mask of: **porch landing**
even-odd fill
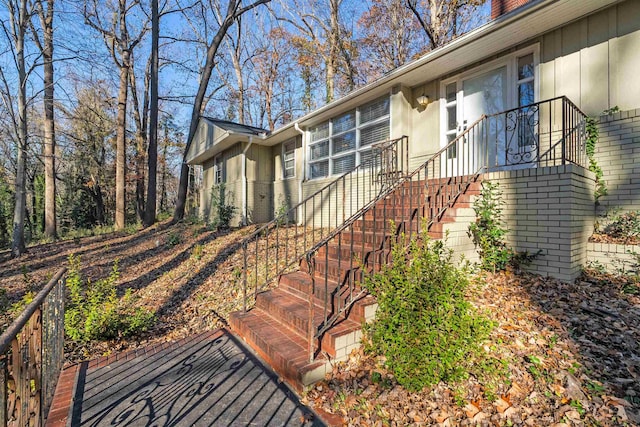
[[[227,330],[217,330],[184,339],[177,342],[160,344],[71,366],[62,372],[46,426],[197,426],[244,426],[248,425],[275,426],[320,426],[324,425],[310,410],[302,405],[294,394],[277,380],[275,376]]]

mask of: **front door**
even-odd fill
[[[540,115],[536,101],[535,71],[536,53],[525,52],[514,54],[480,71],[471,71],[442,83],[442,91],[444,100],[442,114],[443,136],[442,145],[457,141],[442,154],[443,176],[450,176],[473,173],[484,165],[490,170],[502,170],[534,166],[540,156]],[[483,114],[488,117],[479,123],[475,123]],[[467,130],[463,137],[459,136]]]
[[[447,144],[454,140],[477,121],[484,114],[489,116],[505,110],[507,106],[507,67],[503,66],[492,70],[450,83],[445,86],[446,100],[445,119],[446,117],[445,138],[443,143]],[[442,155],[446,157],[447,164],[446,169],[446,176],[475,173],[483,162],[488,162],[494,165],[500,156],[498,151],[504,152],[504,136],[500,131],[503,120],[494,117],[478,124]]]

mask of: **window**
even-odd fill
[[[534,61],[533,54],[529,54],[517,59],[518,76],[517,83],[518,105],[520,107],[532,104],[535,102],[534,86]]]
[[[221,155],[217,156],[214,160],[214,184],[221,184],[223,181],[223,160]]]
[[[282,155],[283,163],[282,167],[283,169],[283,179],[295,177],[295,153],[296,143],[295,139],[283,144],[283,151]]]
[[[535,124],[537,121],[537,111],[536,107],[527,107],[535,102],[534,81],[534,60],[533,53],[517,58],[517,80],[516,84],[517,88],[518,107],[524,107],[518,113],[517,139],[519,148],[537,145],[537,138],[535,132]]]
[[[371,145],[389,139],[390,129],[389,119],[390,99],[386,97],[374,101],[354,109],[310,129],[309,160],[309,178],[319,178],[347,172],[357,165],[365,163],[371,156]]]
[[[455,140],[458,134],[458,120],[457,116],[458,112],[457,103],[457,83],[453,82],[445,86],[446,100],[445,110],[446,114],[446,128],[445,132],[446,136],[446,143],[448,144],[454,140]],[[453,159],[457,157],[457,144],[454,144],[447,149],[447,159]]]

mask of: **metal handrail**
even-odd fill
[[[375,272],[385,260],[391,245],[390,241],[403,232],[420,233],[425,222],[428,230],[482,174],[500,166],[498,162],[503,161],[505,167],[525,165],[532,166],[544,161],[539,154],[543,139],[548,138],[550,142],[555,134],[554,121],[558,116],[556,108],[561,108],[560,138],[550,149],[561,146],[561,158],[546,160],[544,165],[557,165],[569,162],[584,166],[584,134],[578,132],[584,125],[585,115],[570,101],[563,96],[494,114],[489,116],[483,115],[453,140],[435,153],[425,162],[408,175],[403,176],[310,249],[305,258],[306,267],[311,278],[313,289],[310,300],[308,338],[310,362],[315,358],[315,342],[367,291],[356,287],[366,275]],[[339,247],[333,251],[337,256],[338,284],[329,297],[329,246],[332,242]],[[313,298],[318,279],[323,281],[325,300],[320,302],[323,312],[320,324],[314,324],[316,305]],[[360,248],[354,248],[354,226],[362,220]],[[365,219],[368,214],[373,225],[372,236],[365,236]],[[342,242],[350,246],[343,250],[351,254],[350,259],[341,264]],[[504,133],[491,127],[495,120],[504,120]],[[396,230],[389,230],[386,223],[390,219],[396,223]],[[511,150],[509,144],[515,141],[519,150],[523,146],[521,152]],[[381,226],[377,226],[376,214],[379,210],[382,217]],[[504,144],[504,159],[499,158],[500,144]],[[353,263],[353,253],[361,257],[360,263]],[[318,264],[324,262],[324,271],[317,271]],[[394,204],[387,201],[394,197],[401,197]],[[371,241],[370,249],[365,246],[365,237]],[[548,129],[543,129],[541,124],[545,119]],[[323,260],[317,260],[321,252],[325,255]],[[548,117],[539,117],[547,109]],[[506,126],[507,120],[511,120],[510,126]]]
[[[432,195],[440,193],[452,183],[441,182],[436,190],[422,185],[428,170],[434,169],[433,164],[454,147],[469,137],[476,128],[487,118],[483,115],[456,138],[434,154],[418,168],[398,180],[355,214],[341,226],[315,245],[306,255],[306,264],[314,290],[316,286],[317,253],[324,248],[325,260],[325,269],[328,265],[329,244],[337,239],[340,246],[342,234],[346,234],[345,239],[350,241],[349,252],[353,254],[360,249],[361,265],[349,260],[345,267],[346,271],[344,278],[339,278],[338,286],[332,293],[338,296],[336,301],[328,301],[329,290],[328,275],[326,271],[318,275],[324,278],[325,300],[323,304],[322,322],[318,325],[313,325],[315,314],[315,305],[311,299],[309,307],[309,326],[308,337],[310,362],[315,358],[315,341],[323,335],[366,291],[362,289],[356,289],[358,283],[368,274],[375,272],[383,262],[380,258],[389,247],[389,238],[396,237],[391,234],[401,230],[411,234],[414,230],[410,223],[415,224],[415,231],[419,232],[423,219],[419,213],[424,204],[419,200],[426,199],[426,190],[430,189]],[[382,204],[382,219],[380,228],[374,227],[371,250],[365,256],[364,234],[365,226],[362,227],[361,248],[354,248],[353,244],[355,235],[353,226],[356,222],[364,220],[364,216],[374,208],[380,208]],[[394,193],[409,183],[409,195],[402,191],[400,203],[388,205],[387,200]],[[408,198],[409,208],[405,217],[398,218],[392,212],[399,204],[403,209]],[[458,183],[458,190],[455,194],[451,192],[446,198],[448,204],[467,188]],[[429,226],[447,207],[443,207],[430,215],[427,221]],[[391,232],[387,227],[387,219],[403,223]],[[413,193],[417,189],[418,201],[414,200]],[[472,174],[475,179],[481,171],[476,171]],[[343,292],[348,296],[343,300],[340,296]],[[376,224],[375,211],[372,223]],[[333,305],[333,310],[329,310],[329,304]],[[415,181],[419,186],[411,185]],[[341,260],[337,260],[340,269]],[[338,248],[337,253],[342,253]]]
[[[36,425],[43,425],[54,394],[56,384],[63,364],[64,350],[64,283],[62,278],[66,271],[63,266],[0,337],[0,426],[13,425],[17,426]]]
[[[349,171],[339,176],[294,206],[259,228],[240,242],[243,252],[243,268],[242,272],[243,292],[243,310],[247,311],[249,274],[255,275],[251,281],[254,287],[252,297],[255,301],[259,292],[302,259],[311,246],[324,237],[334,228],[339,226],[355,212],[372,199],[393,180],[398,178],[393,175],[385,175],[380,173],[382,166],[391,159],[396,162],[396,170],[408,170],[408,137],[402,137],[381,142],[372,146],[371,156]],[[250,265],[249,256],[254,255],[253,265]],[[319,208],[320,215],[315,214]],[[264,259],[258,260],[261,255]]]

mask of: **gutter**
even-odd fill
[[[242,152],[241,161],[242,197],[242,218],[241,222],[243,226],[248,225],[248,194],[247,165],[246,154],[248,150],[251,146],[253,142],[253,137],[249,135],[248,143],[245,147]]]
[[[303,183],[306,177],[306,149],[305,132],[299,127],[299,123],[297,120],[294,124],[294,129],[301,134],[302,138],[302,175],[301,179],[298,179],[298,204],[302,202],[303,198]],[[298,207],[298,222],[302,224],[302,207]]]

